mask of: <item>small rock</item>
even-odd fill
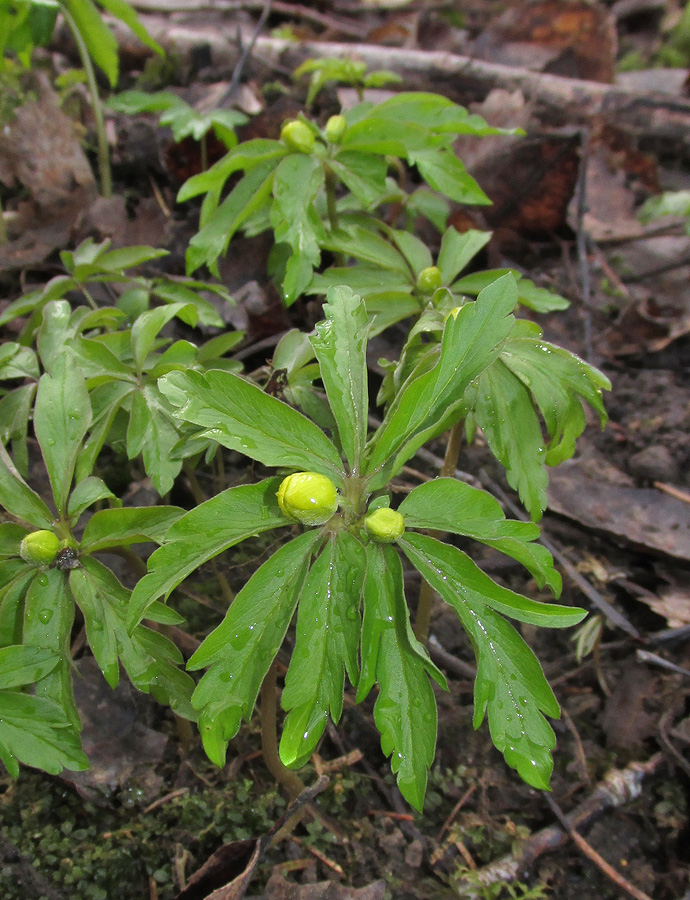
[[[405,853],[405,861],[408,866],[412,868],[419,868],[423,862],[424,852],[424,848],[422,842],[416,838],[408,846]]]
[[[668,448],[661,444],[653,444],[633,455],[629,460],[629,468],[632,474],[638,477],[654,481],[673,481],[678,473],[678,467]]]

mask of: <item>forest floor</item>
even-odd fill
[[[373,724],[371,704],[346,699],[344,714],[302,776],[308,786],[325,773],[331,783],[309,804],[299,827],[273,843],[257,842],[285,812],[286,802],[261,761],[258,725],[247,725],[231,745],[227,766],[219,771],[172,718],[123,682],[112,695],[89,656],[79,660],[78,698],[92,770],[55,778],[24,769],[16,783],[0,773],[0,894],[10,900],[201,900],[243,872],[245,876],[213,900],[258,896],[271,900],[439,900],[452,897],[688,900],[690,894],[690,241],[681,218],[641,225],[635,214],[644,200],[663,189],[690,188],[690,107],[687,64],[675,30],[683,9],[672,2],[618,0],[612,4],[549,0],[522,4],[325,0],[304,5],[277,1],[243,71],[242,104],[255,115],[243,136],[277,136],[282,121],[304,107],[305,85],[289,78],[296,63],[310,55],[351,54],[399,72],[404,89],[432,89],[468,106],[495,124],[524,127],[526,137],[460,140],[457,152],[494,202],[491,208],[452,210],[452,224],[495,231],[483,264],[514,267],[573,301],[567,312],[537,317],[547,337],[601,367],[613,384],[606,403],[611,422],[602,433],[592,421],[573,459],[552,473],[543,531],[564,576],[564,601],[592,610],[588,634],[522,630],[542,662],[563,709],[550,797],[523,784],[493,748],[486,727],[472,730],[472,651],[455,618],[439,607],[432,620],[431,654],[448,676],[449,693],[438,692],[440,737],[423,815],[413,814],[398,795]],[[175,191],[200,164],[197,144],[176,145],[152,116],[108,115],[116,184],[112,199],[98,198],[73,128],[58,125],[46,84],[31,117],[38,132],[52,122],[54,140],[46,151],[28,128],[22,153],[44,154],[44,184],[26,185],[9,244],[0,248],[0,285],[7,300],[56,274],[56,253],[86,237],[167,248],[169,272],[184,272],[184,248],[196,229],[198,206],[175,206]],[[147,0],[136,5],[153,35],[177,53],[170,69],[146,58],[124,34],[121,87],[169,84],[192,102],[205,102],[226,88],[238,55],[237,28],[248,43],[263,3]],[[229,323],[248,332],[241,353],[248,372],[265,365],[280,334],[291,326],[309,330],[320,317],[318,303],[301,301],[286,311],[265,273],[269,241],[263,237],[234,240],[220,272],[238,305],[225,311]],[[481,438],[462,450],[459,467],[510,504],[512,495]],[[488,550],[478,562],[500,582],[537,598],[540,590],[519,569]],[[255,544],[253,558],[233,556],[222,564],[230,585],[238,588],[265,548]],[[220,618],[183,597],[178,607],[201,637]],[[319,97],[313,114],[323,118],[348,101],[349,90],[330,88]],[[371,342],[371,364],[395,354],[396,332]],[[434,477],[440,443],[405,478]],[[78,90],[64,104],[91,132],[87,105]],[[58,70],[72,65],[66,39],[49,54]],[[213,603],[213,573],[194,584]],[[231,475],[240,458],[228,451],[225,470]],[[657,67],[673,51],[677,68]],[[175,502],[192,503],[182,484]],[[570,816],[571,834],[564,833],[559,816]]]

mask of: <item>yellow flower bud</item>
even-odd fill
[[[286,516],[306,525],[314,526],[323,524],[331,518],[338,508],[338,496],[335,486],[326,476],[311,472],[299,472],[286,477],[282,482],[277,493],[279,507]]]
[[[314,134],[308,126],[303,122],[299,120],[289,120],[283,127],[281,131],[280,137],[289,149],[307,154],[313,150],[315,142]]]
[[[60,546],[60,542],[57,536],[52,532],[48,530],[39,530],[29,534],[21,541],[19,549],[19,554],[25,562],[42,565],[49,565],[55,558]]]
[[[423,295],[432,295],[436,290],[442,286],[442,276],[440,271],[437,266],[430,266],[421,271],[417,279],[417,288]]]
[[[329,142],[337,144],[341,143],[347,128],[347,123],[343,115],[333,115],[327,121],[325,129],[325,136]]]
[[[365,522],[366,529],[375,541],[382,543],[392,543],[404,534],[405,524],[403,515],[396,511],[386,507],[382,507],[374,511],[366,517]]]

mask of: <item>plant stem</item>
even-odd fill
[[[431,613],[433,602],[433,590],[427,581],[423,580],[420,589],[414,627],[415,636],[422,643],[426,643],[429,632]],[[446,450],[443,464],[438,477],[453,477],[457,464],[463,436],[463,422],[458,422],[453,426],[448,435]],[[441,539],[442,532],[431,532],[432,536]]]
[[[284,766],[278,754],[276,705],[277,703],[276,676],[276,665],[275,660],[271,665],[264,679],[261,689],[261,706],[260,710],[261,720],[262,753],[265,764],[278,783],[286,788],[291,799],[295,799],[304,789],[304,784],[296,773]]]
[[[8,238],[7,231],[3,215],[3,210],[1,200],[0,203],[0,245],[6,244],[8,242]]]
[[[102,196],[109,199],[112,195],[112,182],[110,164],[110,158],[102,106],[97,85],[94,68],[85,43],[76,23],[64,4],[60,4],[60,8],[64,19],[73,34],[86,75],[91,98],[96,129],[98,152],[98,165]]]

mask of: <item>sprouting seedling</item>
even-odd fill
[[[400,83],[402,79],[396,73],[386,70],[378,70],[368,73],[366,63],[350,59],[325,58],[307,60],[294,71],[293,76],[296,80],[307,74],[311,76],[305,105],[310,109],[320,91],[329,83],[340,83],[355,88],[361,102],[364,89],[382,87],[386,85]]]
[[[233,109],[197,109],[172,92],[164,91],[149,94],[141,91],[132,90],[123,92],[110,98],[107,105],[113,110],[131,115],[143,113],[159,113],[159,125],[171,127],[174,141],[178,143],[188,137],[200,142],[202,171],[208,169],[208,157],[207,136],[210,130],[229,151],[237,144],[236,126],[247,123],[247,116]]]

